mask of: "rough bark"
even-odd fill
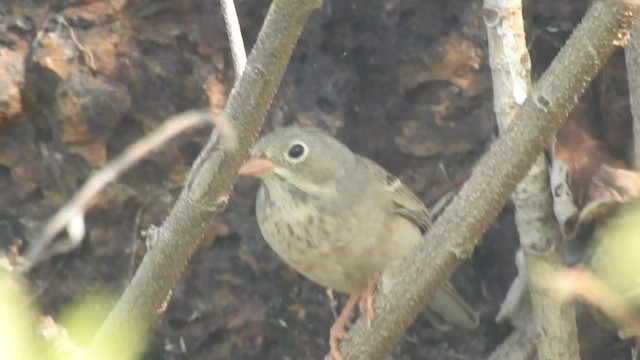
[[[549,291],[548,276],[552,270],[563,269],[563,259],[560,243],[562,236],[554,216],[547,164],[542,153],[536,159],[528,174],[517,186],[512,198],[516,208],[515,218],[524,254],[533,309],[538,359],[579,359],[575,313],[571,303],[561,301]],[[522,14],[522,4],[520,0],[486,0],[484,4],[484,17],[487,28],[494,94],[494,108],[501,133],[506,132],[512,120],[530,89],[530,60],[526,45]],[[526,322],[520,326],[530,326]]]

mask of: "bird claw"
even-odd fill
[[[330,330],[329,343],[330,348],[329,359],[332,360],[344,360],[339,349],[339,342],[343,340],[347,340],[349,337],[345,330],[345,327],[356,304],[358,304],[361,312],[366,316],[369,327],[371,327],[371,322],[375,315],[373,303],[373,300],[377,290],[377,281],[374,280],[369,282],[366,290],[361,295],[352,294],[347,303],[333,325]]]
[[[336,323],[331,327],[329,341],[330,349],[329,360],[344,360],[339,349],[338,345],[340,341],[344,340],[349,338],[348,334],[346,333],[343,325]]]

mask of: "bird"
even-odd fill
[[[255,208],[258,225],[265,240],[284,262],[308,279],[326,288],[351,295],[331,328],[329,336],[330,358],[340,360],[339,342],[345,338],[345,328],[357,303],[370,321],[374,317],[373,300],[383,272],[398,262],[418,244],[432,223],[427,208],[406,185],[372,160],[354,153],[348,147],[319,128],[294,126],[277,129],[258,140],[252,150],[250,157],[240,169],[239,175],[260,178]],[[453,325],[467,329],[474,329],[478,323],[478,314],[462,298],[450,283],[446,282],[436,292],[425,315],[436,327],[446,329]]]

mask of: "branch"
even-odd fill
[[[528,312],[522,325],[516,328],[491,354],[488,358],[488,360],[511,360],[515,359],[522,360],[526,360],[534,358],[536,348],[533,340],[535,336],[535,327],[533,323],[533,315]],[[542,357],[538,357],[541,359],[546,359]],[[558,360],[563,358],[554,358]]]
[[[625,57],[630,100],[630,104],[633,121],[633,152],[632,156],[633,160],[632,168],[636,170],[640,170],[640,22],[633,26],[630,34],[630,38],[625,49]]]
[[[436,289],[474,249],[479,238],[501,210],[510,194],[549,141],[602,65],[625,37],[638,12],[635,7],[623,4],[595,2],[551,65],[520,109],[510,127],[491,147],[486,154],[478,163],[472,175],[456,198],[435,223],[421,244],[397,266],[389,270],[388,276],[394,279],[392,286],[377,295],[375,307],[376,315],[369,328],[366,320],[360,319],[349,332],[350,340],[343,342],[341,350],[346,359],[377,359],[385,356],[395,342],[425,306]]]
[[[149,231],[153,246],[144,258],[134,277],[92,341],[86,357],[90,359],[125,359],[139,352],[146,332],[155,322],[168,297],[169,292],[200,242],[206,223],[225,207],[232,184],[236,179],[239,168],[246,159],[262,125],[265,116],[305,22],[311,11],[321,5],[321,0],[274,0],[271,6],[242,76],[233,88],[222,116],[234,124],[237,136],[237,145],[203,152],[195,163],[185,187],[170,214],[161,227]]]
[[[246,54],[240,26],[234,2],[234,0],[221,0],[221,6],[229,39],[231,52],[234,63],[235,77],[236,83],[241,76],[246,63]]]
[[[80,243],[84,235],[84,230],[74,236],[74,231],[69,231],[70,235],[67,240],[56,243],[51,248],[47,248],[56,235],[66,227],[70,228],[74,222],[80,221],[84,223],[84,214],[98,193],[128,169],[149,153],[156,150],[164,143],[189,128],[211,122],[211,113],[202,111],[190,111],[169,118],[162,125],[131,145],[120,155],[90,177],[67,204],[59,210],[48,221],[39,235],[31,243],[24,255],[23,271],[38,262],[44,261],[52,256],[75,249]]]
[[[538,354],[539,359],[579,359],[575,313],[571,303],[560,301],[558,296],[550,291],[547,268],[558,269],[563,268],[563,257],[561,253],[562,235],[555,220],[547,167],[544,155],[540,154],[535,161],[528,174],[517,186],[513,196],[513,201],[516,207],[515,218],[527,268],[528,280],[533,306],[533,314]],[[522,14],[522,0],[484,0],[484,18],[487,29],[489,48],[489,57],[492,70],[494,95],[494,107],[501,134],[505,132],[530,89],[530,60],[526,45]],[[531,324],[524,322],[521,326],[527,327]]]

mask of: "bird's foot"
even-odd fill
[[[339,325],[336,323],[330,328],[330,335],[329,339],[330,351],[329,360],[344,360],[339,349],[339,342],[343,340],[348,338],[343,325]]]
[[[329,339],[330,351],[329,358],[332,360],[344,360],[339,349],[339,342],[347,338],[347,335],[345,331],[345,327],[350,318],[357,303],[361,296],[358,294],[352,294],[343,308],[340,314],[331,327]]]
[[[359,304],[360,312],[366,316],[369,325],[369,327],[374,316],[373,300],[377,290],[378,280],[373,280],[368,282],[367,288],[361,294],[352,294],[343,308],[340,314],[336,319],[330,330],[329,342],[330,348],[329,358],[332,360],[344,360],[339,349],[339,342],[348,338],[345,328],[352,314],[356,304]]]

